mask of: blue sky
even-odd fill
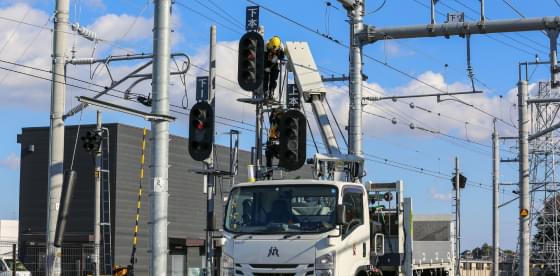
[[[490,137],[493,118],[478,110],[452,101],[438,102],[432,98],[378,103],[366,107],[367,111],[380,116],[364,114],[364,150],[371,161],[367,161],[368,180],[379,181],[404,180],[407,196],[413,197],[414,214],[451,213],[451,186],[447,176],[453,171],[455,155],[460,157],[462,170],[470,182],[463,194],[463,246],[468,249],[491,240],[491,158]],[[207,69],[207,52],[210,24],[215,23],[218,29],[218,69],[217,114],[226,118],[219,121],[247,129],[254,121],[252,108],[235,102],[242,92],[236,84],[236,42],[243,33],[243,19],[248,1],[236,0],[176,0],[173,10],[173,51],[187,53],[195,65]],[[508,123],[498,122],[498,128],[503,135],[514,135],[517,113],[515,106],[518,61],[535,60],[535,53],[546,61],[548,40],[541,32],[531,32],[520,34],[472,36],[472,63],[478,87],[484,95],[464,96],[460,98]],[[19,171],[18,165],[20,148],[15,137],[25,127],[48,126],[50,86],[48,82],[0,70],[0,89],[5,97],[0,104],[0,114],[4,128],[0,135],[0,175],[3,179],[0,197],[0,218],[17,218]],[[462,38],[435,38],[377,42],[364,48],[365,54],[445,91],[462,91],[470,89],[466,72],[466,41]],[[95,46],[94,57],[104,57],[112,53],[151,52],[151,34],[153,5],[150,1],[116,0],[71,0],[71,21],[94,30],[104,40]],[[52,27],[48,20],[54,9],[54,0],[0,0],[0,59],[47,69],[50,63],[51,33],[39,27]],[[313,32],[262,9],[261,24],[265,26],[266,37],[278,35],[284,40],[309,42],[316,61],[323,75],[348,73],[348,55],[347,50]],[[254,1],[313,30],[347,43],[348,29],[345,12],[335,0],[329,8],[324,0],[285,1]],[[434,93],[433,89],[368,58],[364,58],[364,73],[370,77],[363,92],[367,95],[392,95]],[[381,27],[429,23],[428,0],[388,0],[379,11],[364,17],[367,24]],[[554,16],[560,12],[560,7],[551,0],[527,1],[509,0],[526,17]],[[517,202],[501,209],[502,246],[515,249],[517,232]],[[330,83],[329,98],[339,122],[346,126],[347,116],[347,89],[345,83]],[[438,6],[437,22],[444,22],[443,15],[452,10],[465,11],[467,18],[479,18],[472,10],[477,8],[478,1],[456,0],[442,0]],[[493,19],[520,18],[518,14],[502,1],[487,1],[486,17]],[[93,80],[89,80],[89,68],[69,66],[68,75],[106,86],[109,77],[102,69]],[[147,122],[106,111],[104,115],[104,122],[121,122],[141,127],[148,126]],[[75,45],[78,57],[91,56],[94,44],[77,37],[71,37],[68,44]],[[501,166],[501,182],[516,182],[518,164],[508,163]],[[180,106],[184,91],[179,79],[173,78],[171,89],[171,102]],[[81,115],[68,119],[67,124],[94,123],[94,109],[88,109]],[[187,76],[187,93],[192,106],[194,96],[193,78],[204,73],[193,67]],[[188,132],[184,114],[174,114],[180,119],[172,125],[172,133],[185,136]],[[119,77],[139,64],[129,62],[115,65],[110,72]],[[68,88],[66,110],[75,104],[74,96],[93,94],[80,89]],[[540,65],[533,73],[531,83],[549,79],[548,68]],[[253,143],[253,134],[243,129],[242,144],[246,148]],[[514,157],[515,151],[510,144],[503,144],[502,157]],[[513,199],[512,186],[505,186],[501,195],[503,200]],[[383,1],[369,0],[366,9],[368,13],[376,9]],[[144,83],[133,92],[147,94],[151,89]],[[228,131],[232,126],[218,124],[218,133]],[[23,70],[10,64],[1,63],[2,67]],[[432,135],[418,127],[442,133]],[[394,118],[399,122],[395,126],[388,121]],[[217,141],[225,142],[227,137],[219,136]],[[36,71],[27,71],[42,76],[49,76]],[[142,105],[126,103],[142,110]],[[8,19],[25,22],[35,26],[15,22]],[[414,131],[408,126],[412,123],[417,127]],[[411,102],[416,108],[409,108]]]

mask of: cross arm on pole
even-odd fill
[[[436,37],[440,36],[447,37],[458,35],[463,36],[475,34],[503,33],[510,32],[539,31],[537,30],[560,29],[560,16],[553,17],[531,18],[500,20],[491,20],[464,22],[456,22],[437,24],[425,24],[405,26],[381,28],[377,28],[374,26],[367,26],[362,35],[362,40],[367,43],[373,43],[380,40],[391,39],[399,39],[429,37]]]

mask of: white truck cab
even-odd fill
[[[222,275],[243,275],[247,276],[270,275],[291,275],[295,276],[316,275],[335,275],[339,276],[358,275],[365,275],[372,270],[370,256],[370,229],[368,199],[368,193],[363,184],[333,181],[311,180],[274,180],[236,184],[231,190],[224,219],[224,243],[222,255]]]

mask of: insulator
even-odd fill
[[[91,41],[96,41],[97,39],[97,34],[94,32],[90,30],[79,25],[79,23],[76,23],[72,24],[72,29],[73,31],[77,31],[81,36]]]
[[[91,58],[74,58],[69,61],[70,64],[93,64],[94,62],[94,58],[90,57]]]

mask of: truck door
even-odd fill
[[[365,223],[364,204],[364,193],[362,189],[352,187],[343,189],[343,200],[342,204],[346,206],[346,224],[342,225],[342,240],[341,245],[337,251],[337,262],[336,266],[337,275],[354,275],[358,268],[368,263],[369,257],[368,249],[369,229]]]
[[[3,259],[0,258],[0,276],[10,276],[11,274],[8,269],[7,266],[3,260]]]

